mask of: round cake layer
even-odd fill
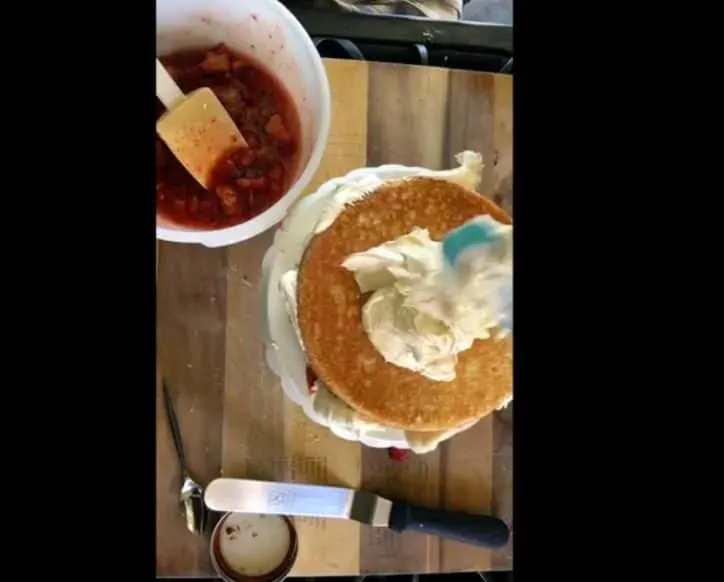
[[[299,269],[297,298],[299,328],[310,365],[321,380],[340,398],[362,415],[383,425],[407,430],[434,431],[453,428],[485,415],[506,403],[512,397],[512,339],[492,340],[477,340],[470,349],[459,354],[455,379],[450,382],[434,381],[412,371],[387,363],[370,342],[362,326],[361,311],[367,296],[361,295],[352,273],[342,267],[343,260],[351,254],[369,249],[409,233],[414,227],[427,228],[433,240],[441,240],[446,233],[478,215],[487,214],[502,223],[511,224],[510,217],[488,199],[450,182],[428,178],[414,178],[380,187],[364,199],[345,208],[331,226],[311,239]]]

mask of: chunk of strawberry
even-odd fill
[[[388,455],[391,460],[399,462],[406,460],[409,454],[409,451],[400,449],[391,446],[388,450]]]

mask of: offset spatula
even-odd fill
[[[375,527],[387,527],[397,532],[416,531],[486,548],[496,548],[505,545],[509,538],[509,529],[503,521],[495,517],[482,515],[474,515],[439,509],[428,509],[415,506],[403,501],[392,501],[371,493],[338,487],[281,483],[239,479],[220,478],[211,482],[205,489],[204,500],[209,509],[224,512],[252,513],[349,519]]]
[[[204,188],[208,189],[212,170],[222,156],[233,150],[247,145],[240,131],[224,107],[210,88],[203,87],[185,96],[158,59],[156,59],[156,86],[157,96],[166,108],[166,112],[157,122],[157,133],[187,170]]]

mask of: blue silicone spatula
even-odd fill
[[[486,245],[497,241],[497,235],[487,223],[475,221],[470,221],[449,232],[443,240],[443,252],[447,263],[454,268],[457,268],[458,260],[463,253],[476,247]]]
[[[473,252],[475,248],[480,248],[498,242],[500,236],[488,222],[473,219],[448,233],[442,241],[442,248],[445,261],[455,274],[459,272],[460,260],[466,253]],[[498,290],[502,299],[501,303],[504,307],[504,311],[501,315],[501,326],[508,331],[512,331],[512,279],[501,286]]]

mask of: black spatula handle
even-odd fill
[[[459,512],[440,509],[428,509],[415,506],[406,502],[396,501],[392,506],[389,521],[389,528],[398,532],[409,531],[415,531],[461,542],[476,546],[490,548],[498,548],[504,546],[508,541],[510,533],[507,525],[501,519],[487,515],[475,515]]]

